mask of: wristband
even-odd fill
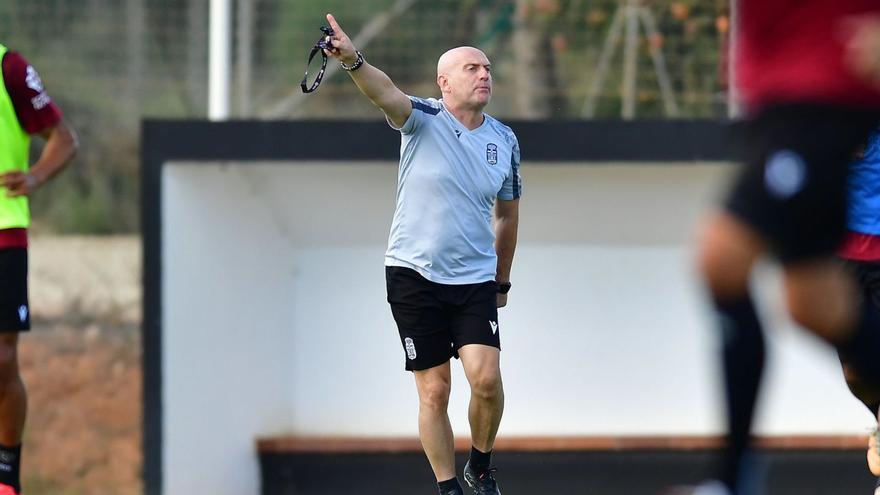
[[[357,57],[356,61],[350,66],[348,66],[340,60],[340,67],[345,70],[350,72],[358,70],[362,66],[365,61],[365,59],[361,51],[356,51]]]

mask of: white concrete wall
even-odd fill
[[[163,322],[164,477],[166,494],[256,495],[259,479],[253,439],[275,433],[346,435],[416,435],[416,394],[411,376],[403,370],[403,354],[385,298],[383,255],[394,202],[397,168],[395,163],[174,164],[166,165],[163,180]],[[711,203],[731,168],[716,164],[587,165],[525,163],[520,235],[509,307],[501,311],[502,360],[507,402],[500,435],[714,434],[720,432],[720,395],[713,329],[692,267],[690,239],[702,210]],[[776,273],[765,266],[758,282],[771,332],[770,362],[758,426],[760,434],[864,433],[871,418],[846,391],[833,353],[786,322],[780,311]],[[457,366],[450,412],[456,433],[467,435],[467,387]]]

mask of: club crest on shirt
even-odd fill
[[[26,69],[26,85],[34,91],[39,93],[43,92],[44,88],[40,77],[36,71],[33,66],[28,65]]]
[[[486,153],[487,162],[491,165],[497,164],[498,156],[497,145],[493,143],[487,144]]]

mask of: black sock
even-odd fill
[[[17,446],[11,447],[0,445],[0,483],[13,487],[16,491],[20,491],[20,465],[21,443]]]
[[[724,452],[721,479],[735,494],[743,476],[743,467],[749,448],[753,415],[762,375],[765,358],[765,347],[762,328],[749,294],[736,300],[714,301],[721,328],[723,343],[723,362],[727,403],[728,436]]]
[[[858,321],[854,330],[848,341],[841,343],[838,347],[841,354],[846,356],[859,375],[871,384],[880,384],[880,361],[877,357],[880,352],[880,316],[875,308],[869,304],[862,304]]]
[[[479,472],[487,470],[490,466],[491,456],[492,451],[484,453],[472,446],[470,457],[470,466],[474,471]]]
[[[447,494],[456,489],[459,493],[463,493],[462,488],[456,476],[454,478],[444,481],[438,482],[438,487],[441,494]]]

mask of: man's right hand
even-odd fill
[[[357,56],[356,49],[352,42],[332,15],[328,13],[326,17],[334,33],[327,42],[333,47],[331,50],[324,50],[325,54],[338,60],[348,66],[354,64],[357,60]]]
[[[403,127],[412,111],[412,102],[401,90],[397,88],[386,74],[365,61],[357,70],[347,72],[351,77],[362,93],[369,98],[371,102],[384,112],[389,121],[397,128]],[[332,48],[323,50],[325,54],[341,62],[347,67],[351,67],[359,60],[356,48],[333,16],[328,13],[326,17],[334,33],[329,40],[329,44]]]
[[[0,175],[0,187],[7,189],[6,197],[10,198],[29,195],[40,185],[36,176],[31,174],[19,171],[13,171]]]

